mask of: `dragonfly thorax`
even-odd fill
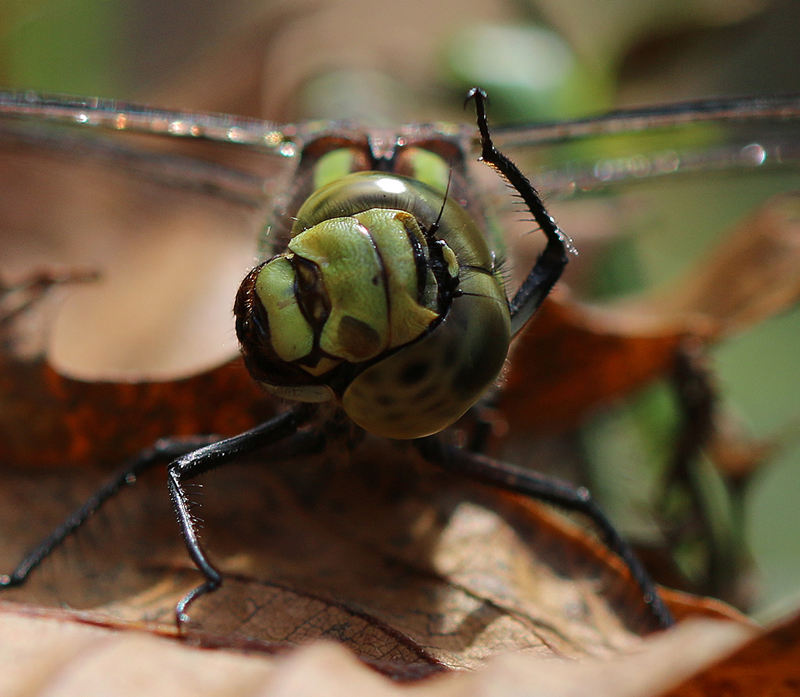
[[[298,211],[287,250],[254,268],[242,284],[236,302],[237,331],[248,368],[254,377],[279,396],[302,401],[340,400],[346,413],[367,431],[395,438],[414,438],[440,431],[461,416],[496,378],[504,363],[509,341],[509,312],[502,284],[480,230],[461,206],[426,184],[393,173],[361,172],[344,176],[313,193]]]

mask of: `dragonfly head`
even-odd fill
[[[242,283],[236,302],[237,331],[246,363],[252,375],[279,396],[302,401],[340,400],[345,412],[359,425],[373,433],[393,438],[416,438],[438,432],[458,419],[489,387],[503,367],[510,339],[509,311],[503,287],[482,233],[460,205],[424,183],[398,175],[378,172],[361,172],[344,176],[312,194],[298,211],[287,250],[254,268]]]

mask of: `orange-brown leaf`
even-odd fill
[[[192,495],[210,553],[227,577],[221,589],[190,606],[191,627],[206,644],[272,650],[321,638],[336,639],[365,660],[380,662],[400,674],[408,668],[474,667],[498,652],[523,649],[540,656],[575,658],[586,656],[610,657],[634,647],[655,624],[621,561],[581,528],[538,504],[472,484],[421,462],[413,451],[371,438],[352,453],[345,467],[340,453],[279,463],[257,458],[245,465],[229,466],[203,477],[203,497]],[[28,586],[4,592],[3,599],[95,609],[112,624],[147,620],[170,631],[176,600],[201,581],[183,548],[162,478],[143,477],[34,574]],[[0,497],[0,549],[0,566],[5,572],[97,483],[95,471],[63,468],[48,475],[26,471],[3,472]]]
[[[706,258],[702,259],[677,282],[653,295],[602,307],[593,307],[576,302],[564,294],[555,294],[545,302],[514,352],[500,409],[510,425],[540,432],[551,432],[572,428],[589,411],[671,372],[676,352],[688,336],[707,344],[745,329],[794,305],[800,294],[800,195],[794,193],[774,196],[737,225]]]
[[[613,309],[591,308],[559,295],[553,295],[543,305],[515,349],[499,407],[511,427],[543,432],[552,432],[572,427],[592,408],[644,385],[671,370],[677,350],[689,332],[688,325],[638,321],[638,317]]]
[[[669,693],[665,697],[789,697],[800,693],[800,615],[796,615],[754,639],[723,660],[703,671]]]
[[[232,435],[246,430],[268,417],[272,410],[271,399],[257,386],[239,359],[193,377],[169,382],[87,382],[63,376],[42,360],[26,361],[7,356],[0,360],[0,459],[15,466],[56,467],[115,465],[163,437],[202,434]]]

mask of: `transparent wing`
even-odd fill
[[[598,116],[569,121],[539,124],[500,126],[493,131],[493,137],[497,145],[506,148],[533,146],[592,137],[628,134],[706,123],[727,124],[754,124],[779,121],[796,121],[800,116],[800,96],[789,95],[773,97],[738,98],[695,101],[615,111]]]
[[[209,140],[222,143],[255,146],[276,154],[281,154],[281,150],[293,130],[291,126],[279,126],[271,122],[222,114],[178,112],[109,99],[75,97],[26,91],[22,92],[0,92],[0,112],[4,117],[83,125],[114,130]]]
[[[237,286],[254,260],[256,245],[274,196],[291,173],[294,149],[272,124],[216,115],[181,114],[101,100],[64,99],[27,93],[0,95],[0,279],[10,283],[40,269],[94,269],[102,274],[99,282],[71,289],[46,338],[56,363],[72,373],[102,376],[128,370],[170,375],[192,372],[236,352],[231,309]]]
[[[650,283],[675,278],[701,250],[709,245],[746,214],[778,193],[800,189],[800,96],[783,97],[704,101],[614,112],[607,115],[561,123],[499,127],[493,132],[495,143],[529,175],[563,230],[574,238],[580,253],[588,259],[614,239],[630,237],[641,247],[642,273]],[[504,231],[531,232],[529,217],[509,203],[507,191],[496,191],[488,196],[500,214]],[[508,242],[515,260],[515,279],[520,278],[535,252],[538,236],[512,234]],[[635,288],[643,280],[615,278],[616,292]],[[585,266],[580,257],[569,266],[573,281]]]

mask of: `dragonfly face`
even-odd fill
[[[509,313],[502,282],[480,227],[448,191],[450,164],[440,154],[450,143],[433,141],[423,146],[405,143],[392,148],[392,156],[378,160],[354,143],[335,143],[339,146],[319,157],[320,143],[312,143],[302,157],[312,185],[323,184],[308,196],[297,211],[284,212],[293,223],[286,251],[256,267],[242,283],[235,306],[238,335],[249,372],[272,392],[291,399],[313,402],[340,399],[346,413],[359,425],[375,434],[395,438],[419,438],[445,429],[471,407],[496,378],[504,363],[510,339]],[[462,158],[457,178],[466,181]]]

